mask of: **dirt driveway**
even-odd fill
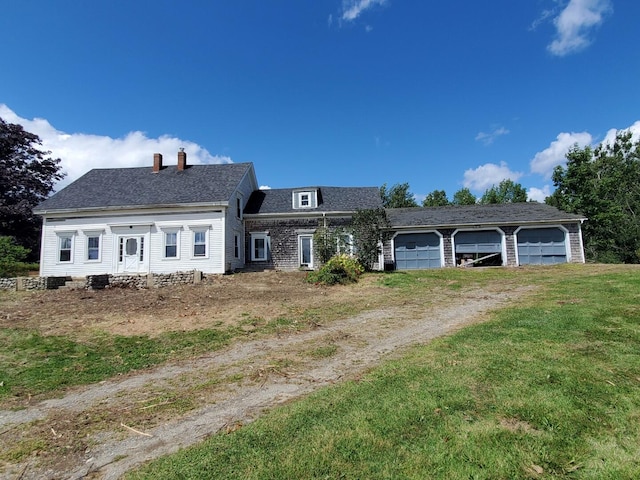
[[[467,324],[483,320],[486,313],[524,296],[531,288],[508,285],[469,285],[455,291],[434,288],[426,299],[394,299],[392,290],[378,286],[374,275],[353,287],[323,288],[303,283],[301,275],[269,272],[221,277],[205,285],[143,291],[109,290],[98,292],[45,292],[33,296],[27,305],[22,297],[5,304],[0,326],[14,325],[37,328],[46,334],[67,334],[82,338],[82,332],[100,330],[122,334],[152,334],[162,329],[182,330],[206,327],[249,317],[274,318],[317,307],[318,317],[306,329],[254,336],[249,327],[246,337],[221,350],[207,355],[75,389],[56,399],[32,399],[19,410],[0,410],[0,442],[42,435],[56,440],[58,448],[33,456],[21,464],[5,465],[2,474],[15,479],[116,479],[139,464],[198,442],[217,432],[231,432],[249,423],[266,410],[317,389],[347,379],[356,379],[379,362],[409,346],[427,342]],[[357,305],[359,314],[345,315],[351,305]],[[188,396],[189,405],[181,410],[178,405]]]

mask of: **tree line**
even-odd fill
[[[553,194],[545,199],[546,203],[567,212],[583,215],[587,218],[583,226],[583,233],[585,252],[590,261],[640,263],[640,140],[634,141],[631,131],[620,131],[612,144],[601,144],[596,147],[574,145],[566,154],[566,164],[555,168],[552,179],[555,187]],[[20,261],[37,261],[40,247],[41,219],[33,214],[32,209],[51,194],[56,183],[64,177],[59,158],[51,158],[51,152],[44,150],[39,136],[24,130],[21,125],[11,124],[0,118],[0,261],[14,258]],[[421,202],[423,207],[527,202],[526,190],[518,183],[506,179],[486,190],[480,198],[476,198],[467,187],[458,190],[449,201],[445,190],[434,190]],[[379,190],[385,208],[419,207],[407,182],[388,187],[385,183]],[[382,227],[381,212],[377,210],[375,224]],[[373,222],[372,218],[361,215],[363,224]]]
[[[426,207],[435,207],[451,205],[497,204],[502,203],[527,202],[527,193],[525,188],[521,184],[516,183],[509,179],[504,179],[497,186],[493,186],[485,191],[485,192],[480,198],[476,198],[468,188],[463,188],[454,193],[452,200],[449,200],[445,190],[435,190],[428,194],[423,201],[421,206]],[[415,199],[414,195],[410,192],[410,187],[408,183],[400,183],[388,188],[385,183],[380,189],[380,194],[385,208],[396,208],[417,207],[419,206]]]

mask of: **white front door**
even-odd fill
[[[118,253],[118,263],[120,272],[134,273],[138,273],[144,264],[144,236],[122,236],[119,238]]]

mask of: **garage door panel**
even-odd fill
[[[520,265],[532,264],[545,265],[561,263],[567,263],[566,244],[565,233],[561,228],[548,228],[526,229],[520,230],[517,234],[518,256]]]
[[[442,265],[440,251],[440,237],[434,233],[426,233],[422,234],[415,233],[411,234],[401,234],[396,236],[394,240],[396,268],[400,270],[435,268],[440,268]]]
[[[458,232],[454,237],[456,253],[496,253],[502,251],[502,237],[497,231],[480,231],[476,232]]]

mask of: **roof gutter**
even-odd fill
[[[316,211],[312,212],[307,211],[303,212],[272,213],[243,214],[243,217],[248,219],[281,218],[315,217],[320,218],[328,216],[340,216],[353,215],[356,211]]]
[[[476,222],[472,223],[460,223],[432,224],[394,225],[386,229],[389,230],[403,230],[421,228],[429,228],[433,229],[446,228],[456,228],[469,227],[478,229],[490,227],[494,227],[516,225],[539,225],[543,224],[556,225],[560,223],[573,223],[577,221],[584,222],[587,218],[573,218],[571,219],[541,220],[537,221],[533,220],[517,221],[494,222],[480,223]]]
[[[69,208],[63,209],[34,209],[33,213],[41,216],[54,215],[58,215],[99,212],[103,215],[107,212],[117,212],[137,210],[166,209],[166,208],[183,210],[197,208],[228,208],[230,202],[199,202],[197,203],[163,204],[141,205],[112,206],[102,207]]]

